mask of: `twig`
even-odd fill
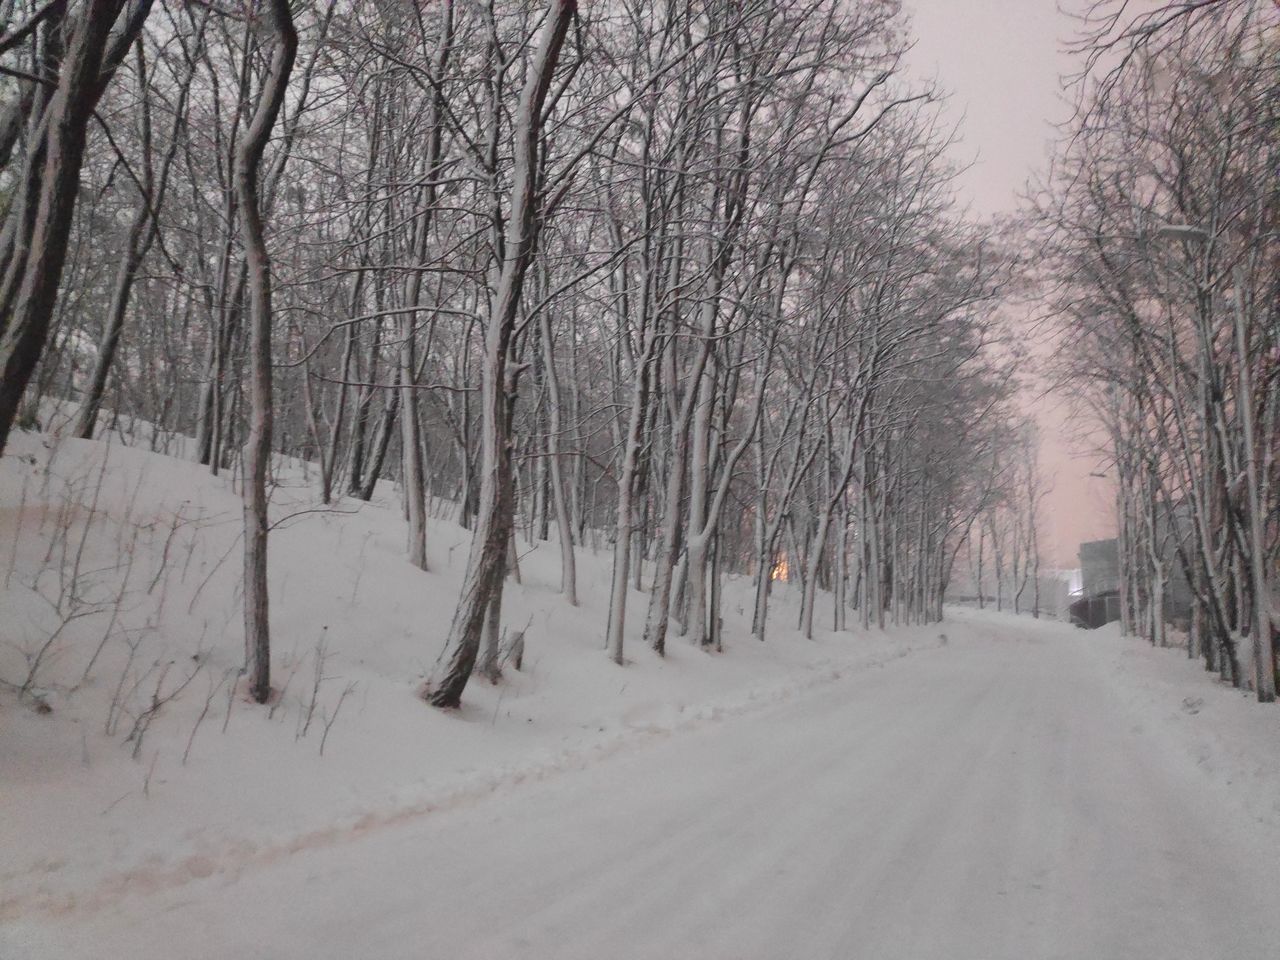
[[[302,720],[300,732],[296,733],[295,740],[306,736],[313,719],[317,706],[320,687],[325,678],[324,669],[327,656],[327,625],[322,628],[322,635],[316,646],[314,677],[310,700]]]
[[[213,684],[211,676],[209,692],[190,734],[181,761],[181,765],[185,766],[197,732],[208,713],[213,700],[221,686],[236,672],[232,669],[227,669],[223,674],[216,685]]]
[[[286,515],[277,519],[268,526],[268,531],[273,531],[285,523],[291,520],[301,516],[318,513],[334,515],[355,515],[359,513],[359,509],[353,510],[342,510],[329,507],[327,508],[313,508],[296,511]]]
[[[325,744],[331,728],[336,721],[341,707],[348,695],[354,691],[357,685],[356,681],[351,681],[345,687],[336,704],[332,715],[326,718],[323,725],[322,736],[319,749],[319,755],[323,756]]]
[[[144,797],[149,797],[149,787],[151,780],[159,754],[158,748],[153,755],[153,758],[149,766],[148,771],[144,779],[143,790]]]
[[[236,689],[238,680],[232,680],[228,687],[228,691],[227,706],[221,731],[224,735],[227,730],[234,702]],[[238,678],[242,671],[240,670],[234,670],[234,674]]]

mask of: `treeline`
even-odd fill
[[[576,603],[575,545],[601,535],[612,547],[612,597],[601,640],[621,664],[628,623],[660,655],[673,628],[708,648],[720,645],[721,582],[732,573],[755,578],[754,633],[766,637],[771,584],[785,575],[803,595],[798,629],[813,634],[818,591],[834,593],[834,629],[939,618],[952,566],[976,520],[1021,495],[1026,431],[1011,407],[1017,351],[991,349],[1011,257],[952,210],[949,131],[939,126],[935,94],[902,78],[907,29],[897,3],[874,0],[435,2],[394,0],[2,2],[4,277],[0,444],[16,420],[36,422],[42,399],[74,402],[78,436],[146,422],[149,442],[167,453],[174,437],[195,437],[180,451],[241,478],[245,498],[246,642],[255,696],[270,693],[266,506],[273,452],[317,463],[321,499],[370,498],[379,478],[396,479],[404,501],[408,561],[424,569],[431,504],[450,503],[475,536],[441,671],[423,692],[437,706],[456,705],[474,669],[495,672],[503,593],[516,535],[559,542],[565,603]],[[1013,546],[1024,565],[1034,561],[1023,510]],[[647,593],[645,609],[627,609],[629,586]]]
[[[1117,4],[1095,4],[1081,45],[1089,70],[1081,85],[1080,109],[1055,177],[1040,199],[1040,218],[1058,292],[1053,305],[1060,327],[1059,371],[1090,416],[1103,425],[1108,474],[1116,482],[1121,568],[1120,600],[1124,630],[1166,643],[1166,599],[1173,578],[1182,578],[1192,592],[1189,653],[1236,685],[1250,685],[1262,701],[1274,701],[1276,684],[1277,570],[1280,566],[1280,269],[1280,176],[1280,12],[1270,0],[1214,0],[1172,3],[1134,20],[1117,20]]]

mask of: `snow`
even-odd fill
[[[1226,810],[1239,805],[1246,819],[1280,828],[1280,709],[1258,705],[1251,691],[1234,689],[1203,669],[1203,660],[1187,660],[1185,647],[1159,649],[1140,639],[1121,637],[1116,623],[1097,631],[1097,654],[1105,660],[1107,677],[1143,731],[1159,738],[1217,789]]]
[[[608,559],[582,550],[579,563],[581,606],[572,609],[558,596],[558,550],[521,544],[522,585],[508,585],[505,608],[508,628],[527,628],[524,671],[508,670],[501,686],[473,680],[459,713],[433,711],[414,695],[440,654],[466,556],[468,532],[441,520],[429,529],[429,574],[404,562],[404,529],[394,488],[384,484],[371,505],[347,500],[320,510],[302,463],[281,465],[274,494],[271,552],[274,683],[288,686],[274,713],[230,696],[232,674],[242,660],[239,596],[240,502],[231,482],[191,463],[113,444],[17,434],[0,464],[0,542],[18,547],[6,563],[0,679],[20,684],[33,654],[57,627],[78,568],[81,617],[70,623],[50,650],[32,691],[53,709],[45,716],[0,690],[0,748],[3,752],[0,920],[37,909],[62,909],[255,860],[269,860],[289,849],[475,798],[507,784],[592,762],[656,734],[738,714],[829,682],[847,665],[895,656],[918,643],[937,643],[937,628],[858,637],[827,634],[808,642],[787,628],[796,607],[781,590],[768,643],[746,639],[750,596],[745,584],[731,588],[729,651],[716,657],[675,641],[664,661],[639,644],[640,614],[632,617],[628,667],[609,663],[601,648],[608,590]],[[161,696],[199,669],[180,697],[161,708],[136,754],[127,737],[168,663]],[[110,736],[104,732],[118,690],[129,691],[143,676]],[[311,727],[300,737],[311,704],[318,645],[326,651]],[[322,726],[351,686],[320,754]],[[86,682],[81,674],[105,635],[107,641]],[[112,623],[110,609],[119,596],[123,613]]]
[[[281,465],[272,510],[283,522],[271,540],[276,683],[294,674],[274,716],[217,686],[241,658],[237,594],[239,503],[230,481],[189,463],[118,446],[18,434],[0,465],[0,544],[5,545],[1,679],[20,683],[79,570],[80,616],[61,633],[34,687],[52,713],[0,691],[0,958],[93,957],[610,957],[1269,958],[1280,935],[1280,714],[1214,682],[1178,652],[1030,618],[954,609],[943,626],[798,637],[794,598],[779,592],[767,643],[748,639],[749,585],[730,581],[725,654],[711,656],[677,641],[662,661],[628,635],[630,663],[618,669],[601,650],[608,591],[608,558],[581,551],[582,606],[573,610],[559,597],[556,547],[521,544],[522,585],[509,585],[507,627],[528,627],[526,669],[495,686],[473,680],[460,712],[433,711],[414,692],[440,653],[469,535],[444,519],[430,527],[428,574],[403,562],[403,522],[389,485],[368,506],[346,501],[316,513],[303,464]],[[200,668],[181,695],[161,708],[137,752],[125,739],[170,659],[163,693]],[[328,649],[310,730],[302,737],[320,638]],[[50,535],[70,515],[72,534],[46,563]],[[103,732],[113,699],[129,703],[113,734]],[[109,637],[87,683],[78,682],[101,637]],[[81,504],[73,515],[59,508],[69,489]],[[321,731],[347,693],[320,755]],[[125,599],[115,623],[105,609]]]

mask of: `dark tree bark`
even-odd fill
[[[26,180],[27,190],[38,189],[38,196],[15,200],[15,214],[34,199],[34,214],[29,224],[16,224],[9,260],[14,279],[21,276],[0,314],[0,455],[4,450],[25,390],[44,351],[66,260],[67,238],[75,208],[87,137],[87,126],[109,78],[114,53],[122,41],[132,44],[150,3],[140,4],[115,37],[115,46],[108,52],[113,27],[124,6],[124,0],[88,0],[75,22],[58,77],[56,89],[42,119],[42,141],[34,156],[43,155],[40,178]]]
[[[244,451],[244,539],[245,543],[244,606],[246,655],[251,696],[261,704],[270,696],[270,646],[267,571],[268,503],[266,484],[273,431],[271,345],[272,307],[270,261],[266,246],[259,193],[259,171],[266,146],[281,109],[297,50],[298,39],[288,0],[271,0],[265,6],[274,28],[274,46],[269,71],[249,128],[237,149],[234,174],[249,281],[249,328],[250,401],[249,432]]]

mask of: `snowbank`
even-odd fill
[[[1203,668],[1203,661],[1187,659],[1185,648],[1157,648],[1138,638],[1120,636],[1118,624],[1111,624],[1089,635],[1114,687],[1128,705],[1140,730],[1156,735],[1187,764],[1219,789],[1226,809],[1270,826],[1280,826],[1280,706],[1258,703],[1251,691],[1234,688]]]

